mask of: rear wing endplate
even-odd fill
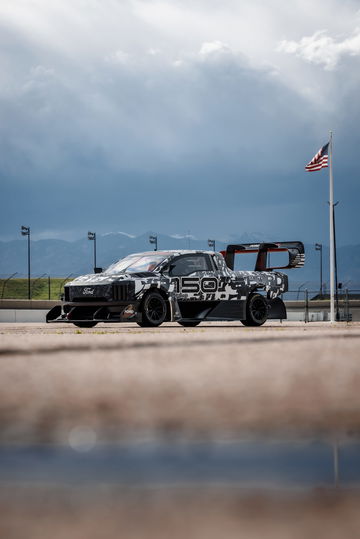
[[[270,271],[276,269],[287,269],[300,268],[304,266],[305,258],[305,252],[303,243],[298,241],[292,242],[257,243],[249,244],[240,244],[228,245],[225,251],[221,251],[221,253],[224,257],[227,265],[230,269],[234,270],[234,262],[235,254],[252,253],[258,253],[254,270],[257,271]],[[287,251],[289,255],[289,260],[287,265],[279,267],[267,267],[267,254],[273,252],[285,252]]]

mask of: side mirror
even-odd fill
[[[101,273],[103,272],[103,268],[99,267],[94,267],[94,273],[96,274]]]

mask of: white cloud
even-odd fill
[[[304,37],[298,42],[285,40],[281,41],[277,49],[280,52],[284,52],[290,54],[294,54],[298,57],[313,64],[322,65],[327,70],[332,70],[336,67],[343,57],[350,56],[360,56],[360,29],[356,29],[351,37],[346,38],[342,40],[337,40],[330,36],[326,30],[316,32],[311,36]]]
[[[220,53],[226,53],[230,52],[230,50],[229,46],[222,42],[218,40],[215,40],[215,41],[203,43],[200,49],[199,54],[201,56],[207,56]]]
[[[100,234],[104,237],[106,236],[121,235],[125,236],[129,238],[135,238],[136,236],[137,235],[127,233],[125,232],[119,231],[117,232],[111,232]]]
[[[128,64],[128,63],[130,59],[130,55],[122,50],[118,50],[110,54],[105,57],[105,60],[110,63],[124,65]]]
[[[169,237],[176,239],[188,239],[197,240],[197,237],[189,233],[187,234],[169,234]]]
[[[150,56],[156,56],[160,54],[161,54],[161,50],[157,48],[150,48],[145,52]]]

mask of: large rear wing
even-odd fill
[[[285,269],[300,268],[304,266],[305,258],[303,242],[294,241],[295,242],[258,243],[248,244],[240,244],[228,245],[226,251],[221,251],[221,253],[224,257],[227,265],[230,269],[234,270],[234,262],[235,254],[252,253],[258,253],[254,270],[257,271],[270,271],[276,269]],[[267,267],[267,254],[273,252],[285,252],[287,251],[289,255],[288,265],[277,267]]]

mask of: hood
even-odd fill
[[[132,280],[139,279],[143,280],[149,278],[158,278],[160,274],[153,272],[142,272],[138,273],[110,274],[103,273],[83,275],[76,278],[66,285],[87,285],[112,284],[113,282],[126,281]]]

